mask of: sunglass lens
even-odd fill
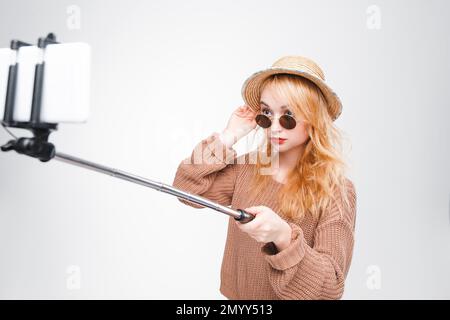
[[[286,129],[291,129],[295,128],[296,124],[296,122],[294,118],[290,116],[286,115],[284,115],[280,117],[279,121],[281,126],[285,128]]]
[[[256,116],[255,120],[258,125],[263,128],[269,128],[271,125],[271,120],[266,116],[261,114]]]

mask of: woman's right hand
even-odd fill
[[[255,118],[257,113],[251,109],[248,105],[243,105],[238,108],[233,112],[223,133],[229,139],[234,136],[235,142],[246,135],[256,127],[256,123]],[[231,143],[226,143],[229,145]]]

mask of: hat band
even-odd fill
[[[289,66],[275,65],[271,67],[282,68],[287,68],[296,71],[302,71],[302,69],[307,71],[308,73],[312,74],[321,79],[324,81],[324,77],[321,75],[315,70],[311,68],[307,65],[303,64],[295,64],[297,65]]]

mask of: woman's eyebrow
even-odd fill
[[[265,105],[266,107],[271,108],[268,104],[261,100],[260,103],[261,104]],[[280,107],[282,108],[280,109],[285,109],[289,107],[285,105],[284,105]]]

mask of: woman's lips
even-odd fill
[[[288,139],[278,138],[271,138],[271,140],[273,143],[282,144]]]

